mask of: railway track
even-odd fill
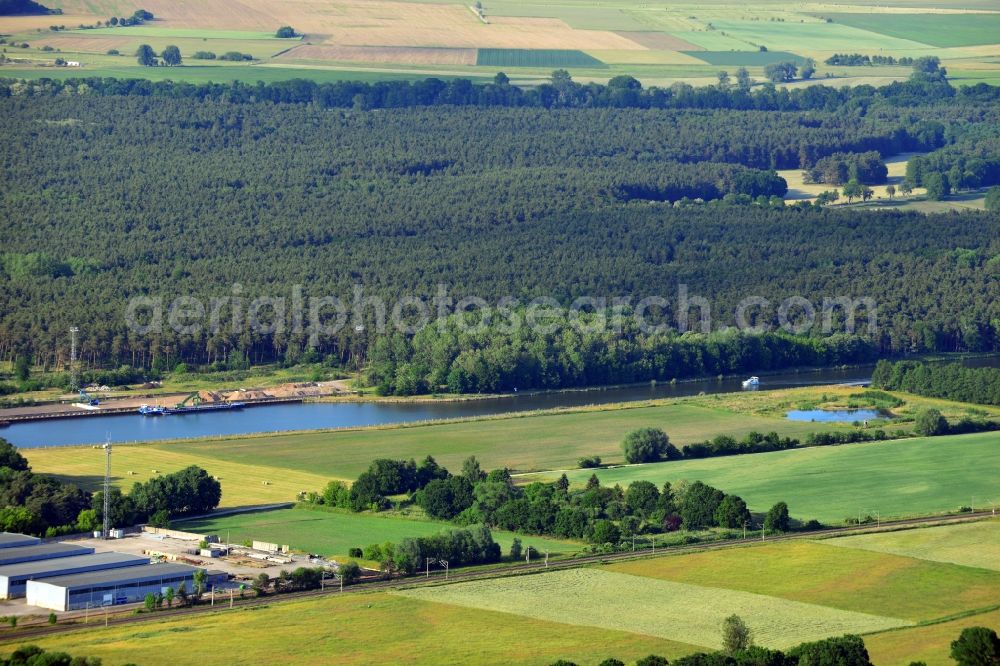
[[[886,521],[876,526],[870,524],[777,535],[762,539],[732,539],[657,548],[645,548],[641,550],[589,555],[550,562],[542,560],[497,568],[462,570],[454,572],[435,572],[430,576],[416,575],[404,578],[363,581],[353,584],[340,592],[339,586],[329,586],[324,589],[285,593],[266,597],[232,600],[232,608],[249,608],[291,601],[332,595],[349,594],[506,577],[620,561],[649,558],[669,554],[680,554],[739,546],[749,546],[763,542],[770,543],[881,531],[889,531],[927,525],[974,521],[996,516],[992,510],[944,516],[936,516]],[[0,633],[0,644],[22,643],[31,639],[57,634],[95,629],[104,626],[122,626],[229,610],[230,599],[224,599],[216,605],[205,604],[149,613],[101,617],[98,610],[90,623],[76,622],[70,624],[29,626]]]

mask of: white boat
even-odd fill
[[[757,388],[760,384],[759,376],[753,376],[741,382],[744,389]]]

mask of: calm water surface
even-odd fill
[[[366,426],[440,419],[471,417],[544,409],[740,391],[741,378],[719,380],[715,379],[652,385],[647,384],[616,388],[516,394],[508,397],[453,402],[385,403],[296,403],[254,407],[241,410],[183,414],[160,417],[145,417],[137,414],[59,419],[19,423],[0,429],[0,435],[20,447],[33,447],[99,443],[109,437],[114,442],[145,441],[265,432]],[[870,380],[872,367],[782,373],[762,376],[760,390],[840,383],[861,383]],[[970,365],[999,365],[1000,357],[970,361]]]

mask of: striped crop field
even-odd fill
[[[480,48],[478,52],[476,65],[481,66],[518,67],[572,67],[605,68],[605,63],[579,50]]]
[[[570,624],[625,631],[714,648],[721,647],[721,626],[724,619],[735,613],[747,620],[758,644],[774,648],[790,647],[799,643],[847,633],[864,633],[911,625],[907,620],[838,609],[741,591],[708,587],[588,568],[511,578],[479,581],[436,587],[406,590],[399,593],[413,598]]]

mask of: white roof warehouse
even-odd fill
[[[100,553],[36,561],[0,566],[0,599],[7,599],[25,596],[28,581],[94,571],[145,565],[149,563],[149,557],[113,552]]]
[[[174,563],[166,563],[90,572],[28,581],[26,592],[27,604],[58,611],[73,610],[91,607],[132,603],[142,601],[148,593],[164,593],[168,587],[177,590],[183,583],[189,591],[194,589],[194,574],[200,568]]]

